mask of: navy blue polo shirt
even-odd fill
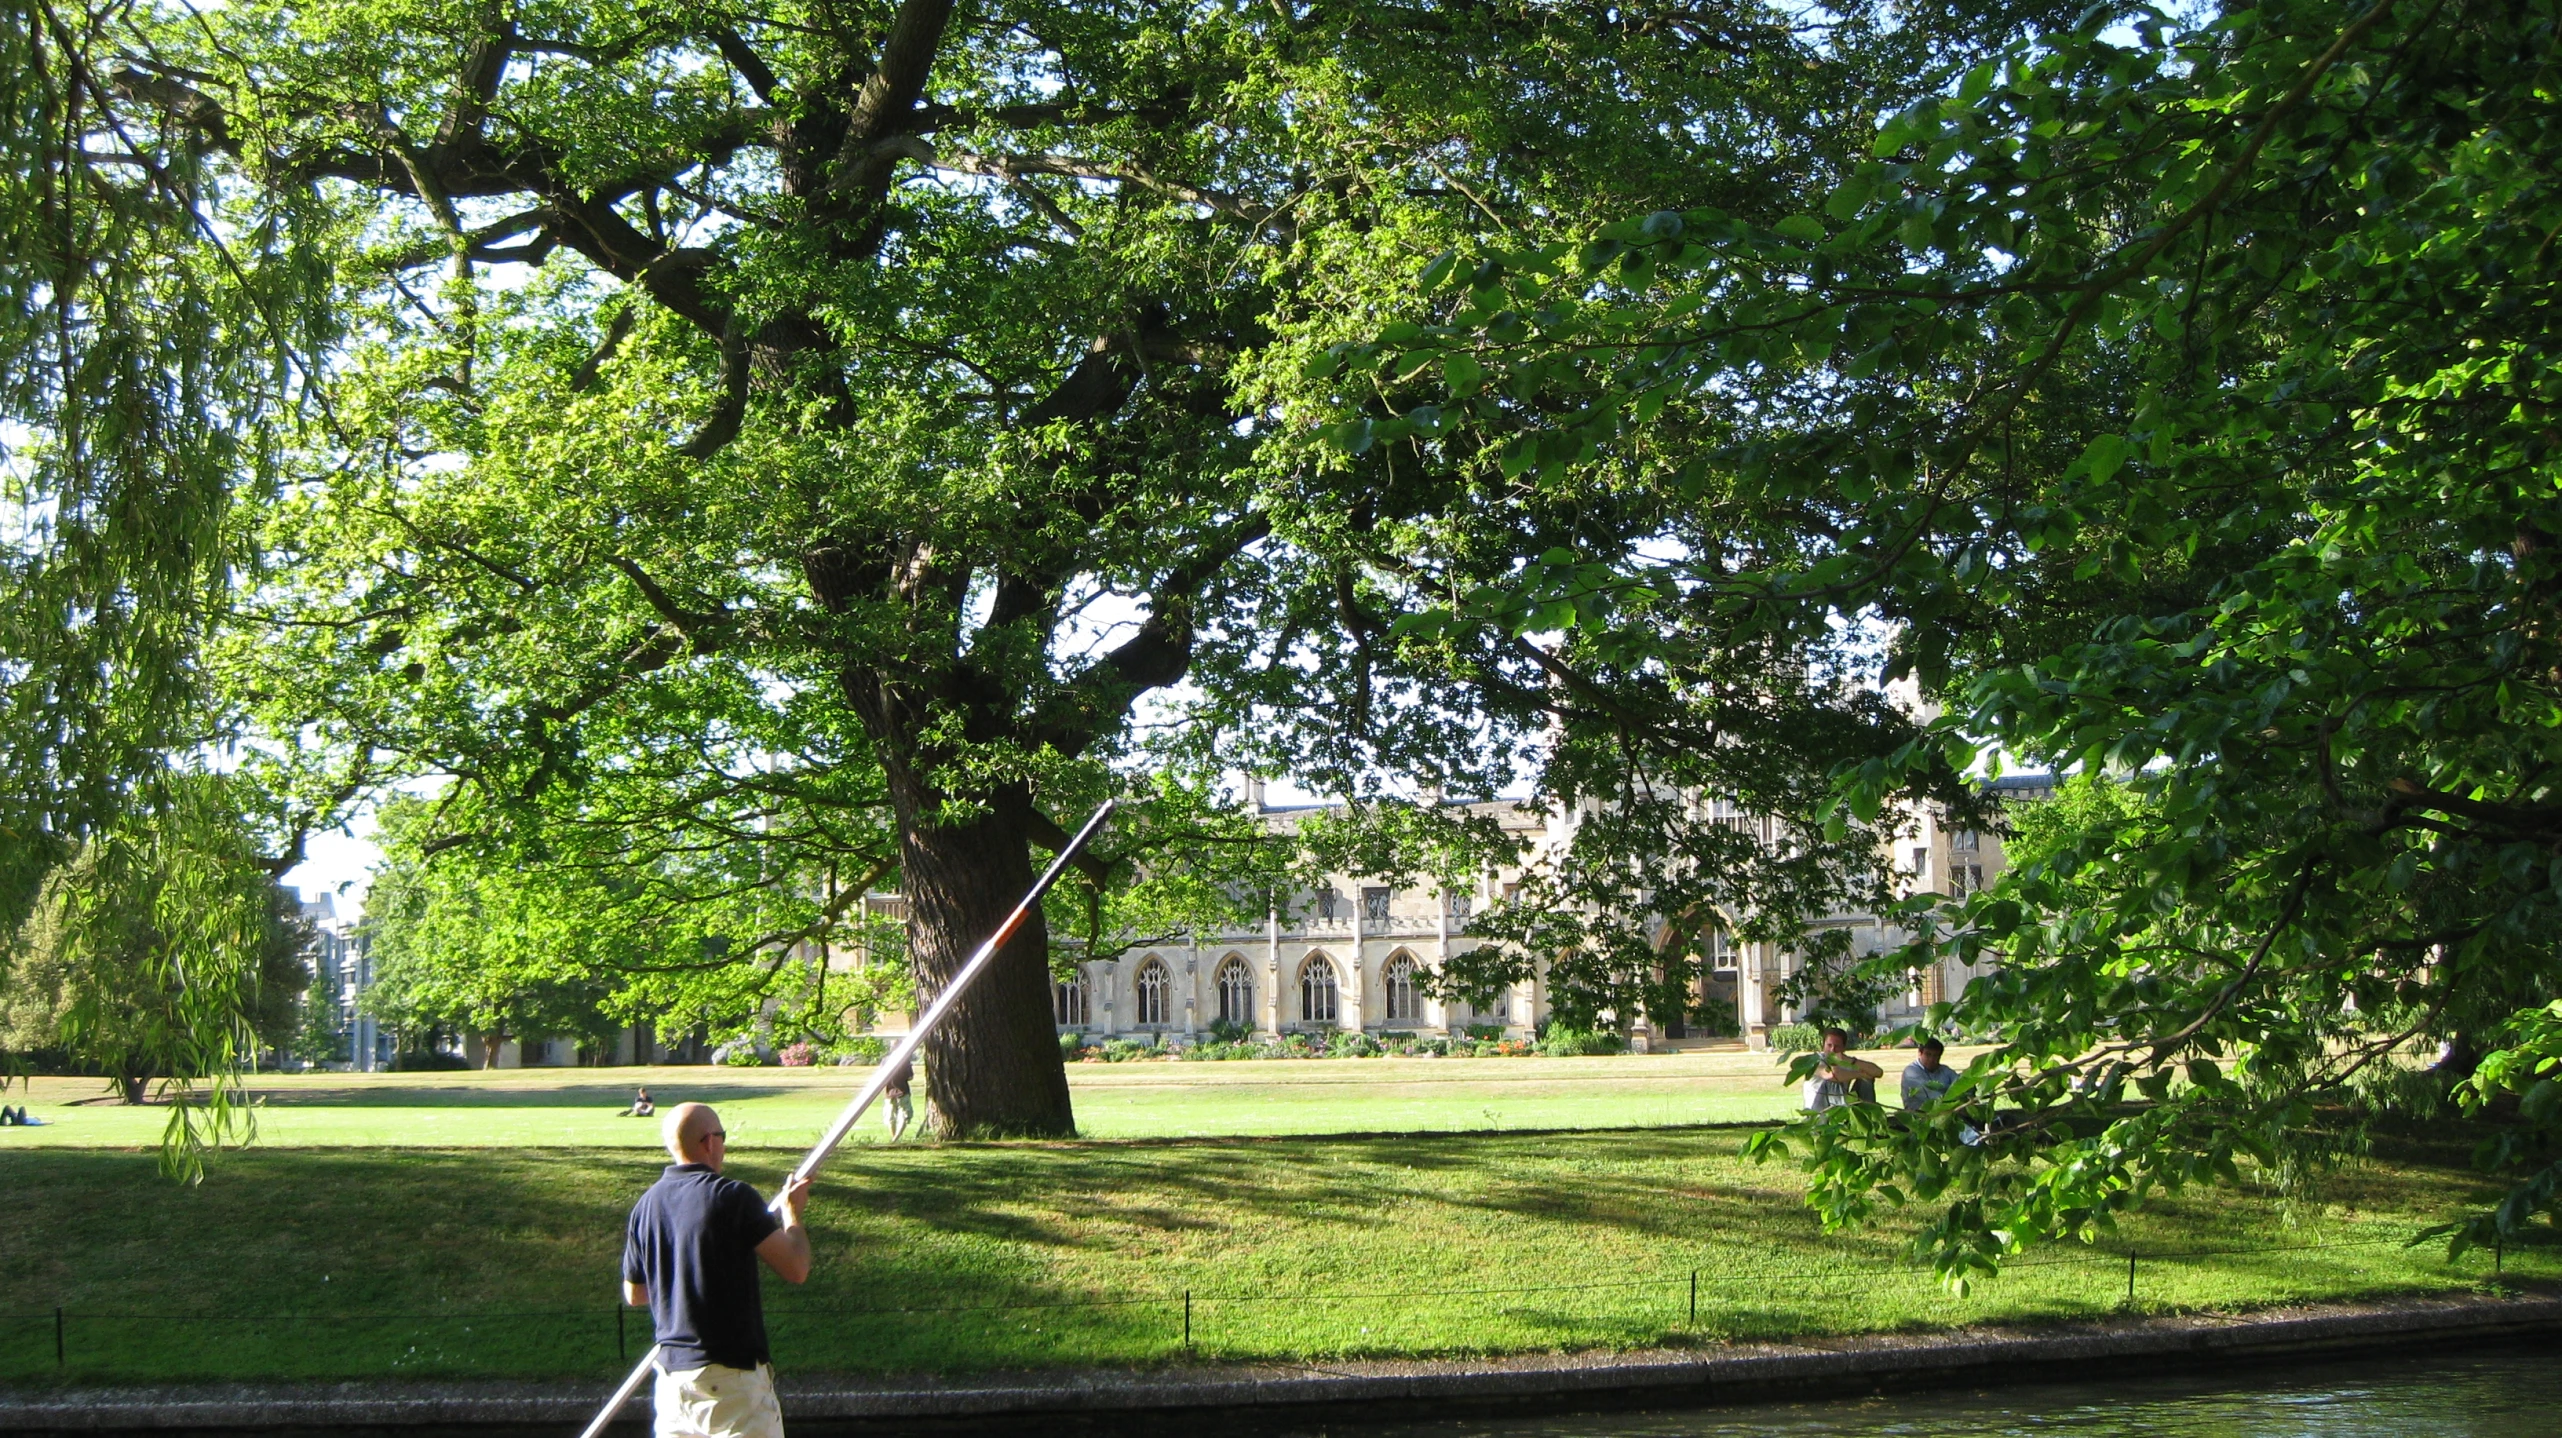
[[[748,1370],[771,1359],[762,1318],[757,1245],[782,1226],[751,1185],[721,1176],[705,1164],[671,1164],[631,1210],[623,1266],[624,1280],[646,1286],[662,1367],[676,1372],[712,1364]]]

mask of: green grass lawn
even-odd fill
[[[1795,1106],[1773,1057],[1736,1051],[1605,1058],[1445,1060],[1387,1059],[1071,1065],[1070,1074],[1080,1128],[1089,1137],[1118,1138],[1621,1127],[1755,1121],[1783,1117]],[[472,1073],[262,1076],[254,1080],[260,1144],[284,1147],[391,1146],[460,1147],[501,1146],[657,1147],[657,1125],[615,1116],[644,1082],[663,1106],[688,1097],[718,1103],[728,1129],[747,1146],[806,1146],[869,1074],[869,1069],[718,1069],[699,1067],[510,1070]],[[38,1079],[24,1101],[46,1127],[0,1129],[0,1155],[24,1148],[144,1146],[156,1143],[168,1114],[157,1106],[127,1107],[103,1100],[98,1079]],[[868,1122],[856,1139],[875,1142],[886,1135]]]
[[[1192,1293],[1194,1353],[1204,1360],[1444,1354],[1625,1346],[2095,1315],[2125,1301],[2123,1250],[2030,1261],[1960,1301],[1899,1261],[1908,1223],[1826,1237],[1799,1202],[1796,1171],[1741,1161],[1742,1129],[1686,1129],[854,1148],[823,1175],[813,1215],[819,1274],[806,1288],[768,1287],[778,1363],[789,1370],[879,1373],[1162,1361],[1182,1357],[1183,1294]],[[201,1188],[169,1186],[142,1152],[55,1147],[0,1153],[0,1380],[24,1382],[375,1376],[604,1376],[619,1369],[612,1288],[623,1214],[659,1164],[634,1148],[515,1149],[478,1134],[487,1147],[261,1147],[223,1158]],[[2265,1195],[2222,1191],[2159,1204],[2136,1221],[2139,1307],[2199,1309],[2482,1283],[2488,1258],[2453,1265],[2398,1241],[2480,1187],[2453,1148],[2369,1160],[2341,1174],[2285,1228]],[[1380,1112],[1417,1099],[1343,1093],[1296,1075],[1298,1103]],[[794,1155],[771,1148],[737,1154],[732,1171],[767,1187]],[[2510,1251],[2511,1276],[2555,1277],[2555,1253]],[[513,1117],[495,1099],[436,1110]],[[55,1365],[55,1307],[64,1309],[64,1364]],[[1236,1113],[1282,1099],[1239,1093]]]

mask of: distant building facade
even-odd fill
[[[393,1036],[382,1031],[376,1019],[360,1010],[359,999],[373,981],[368,940],[361,927],[338,914],[334,896],[326,891],[300,901],[301,914],[314,933],[311,955],[314,1001],[333,1004],[333,1029],[349,1057],[333,1065],[368,1073],[388,1066],[392,1057]]]
[[[1488,871],[1461,888],[1394,887],[1373,877],[1341,872],[1269,912],[1260,927],[1232,927],[1136,948],[1114,959],[1078,963],[1054,988],[1054,1018],[1059,1032],[1187,1043],[1223,1021],[1262,1036],[1334,1031],[1441,1036],[1495,1028],[1514,1038],[1533,1034],[1551,1016],[1545,962],[1482,1008],[1434,994],[1431,981],[1454,957],[1487,942],[1467,933],[1472,917],[1507,899],[1531,872],[1552,861],[1571,838],[1574,813],[1500,802],[1466,806],[1500,823],[1526,856],[1519,866]],[[2006,863],[2002,842],[1993,832],[1950,827],[1927,815],[1889,839],[1899,891],[1964,895],[1993,882]],[[1771,1028],[1795,1016],[1775,991],[1803,967],[1793,947],[1774,943],[1735,944],[1713,937],[1696,997],[1732,1003],[1746,1044],[1764,1046]],[[1882,1008],[1881,1020],[1904,1023],[1959,991],[1978,970],[1945,960],[1911,975],[1912,983]],[[1910,936],[1869,913],[1841,913],[1820,920],[1811,930],[1848,928],[1857,955],[1901,945]],[[2005,800],[2035,799],[2051,791],[2051,777],[2010,778],[1993,786]],[[1251,785],[1248,798],[1275,828],[1289,828],[1313,808],[1267,807]],[[1639,1023],[1631,1036],[1641,1042],[1687,1036],[1677,1028]],[[1764,830],[1771,826],[1744,814],[1719,814],[1714,821]]]
[[[1571,839],[1577,813],[1496,800],[1464,807],[1499,824],[1524,858],[1453,888],[1396,886],[1371,876],[1340,872],[1267,911],[1261,925],[1228,927],[1132,948],[1114,958],[1079,962],[1052,989],[1057,1032],[1183,1045],[1200,1040],[1221,1023],[1261,1036],[1342,1031],[1436,1037],[1498,1030],[1507,1037],[1528,1037],[1551,1017],[1545,962],[1483,1006],[1440,996],[1431,980],[1455,957],[1487,942],[1468,933],[1472,920],[1510,897],[1532,872],[1552,862]],[[1953,827],[1926,813],[1886,841],[1897,890],[1964,896],[1999,878],[2007,859],[1998,833]],[[1713,936],[1695,997],[1732,1003],[1744,1043],[1765,1047],[1771,1029],[1797,1017],[1776,991],[1803,967],[1793,945],[1736,943]],[[608,1050],[582,1053],[574,1040],[504,1041],[493,1067],[708,1062],[712,1055],[702,1030],[663,1035],[643,1023],[623,1030]],[[1932,1004],[1954,997],[1981,970],[1944,960],[1921,970],[1879,1010],[1886,1024],[1910,1023]],[[1852,953],[1869,954],[1901,945],[1911,936],[1868,913],[1846,912],[1819,919],[1808,932],[1848,928]],[[389,1039],[354,1011],[354,996],[369,979],[361,943],[348,936],[333,950],[359,979],[344,991],[351,1024],[363,1024],[360,1051],[387,1065]],[[833,948],[812,942],[801,945],[795,956],[843,971],[873,961],[860,944]],[[1288,831],[1323,806],[1267,806],[1259,785],[1248,784],[1247,801],[1275,830]],[[2051,795],[2052,777],[2027,774],[1991,786],[2006,804]],[[876,892],[862,902],[865,919],[896,924],[908,916],[902,896]],[[1691,1036],[1675,1025],[1636,1023],[1630,1037],[1641,1045]],[[1710,819],[1776,837],[1769,821],[1739,812],[1711,812]],[[871,1015],[875,1032],[904,1032],[908,1014]],[[478,1037],[465,1036],[461,1056],[475,1068],[489,1060]]]

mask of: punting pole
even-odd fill
[[[1106,800],[1079,830],[998,929],[953,976],[877,1066],[871,1079],[862,1087],[793,1171],[768,1207],[780,1211],[783,1193],[792,1183],[811,1175],[842,1141],[885,1088],[890,1076],[913,1058],[923,1039],[945,1016],[968,987],[1010,939],[1116,807],[1117,801]],[[654,1370],[659,1350],[653,1345],[583,1432],[580,1438],[598,1438]]]

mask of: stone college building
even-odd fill
[[[1469,888],[1443,891],[1392,887],[1367,876],[1338,873],[1257,928],[1205,933],[1076,966],[1073,976],[1055,986],[1055,1016],[1060,1032],[1184,1044],[1222,1020],[1262,1035],[1341,1031],[1439,1036],[1499,1026],[1509,1038],[1530,1035],[1549,1015],[1542,974],[1516,986],[1485,1010],[1430,995],[1426,977],[1481,941],[1465,934],[1471,916],[1502,898],[1570,840],[1575,812],[1496,802],[1468,806],[1495,819],[1522,844],[1523,866],[1485,873]],[[2002,870],[2003,854],[1998,835],[1945,827],[1928,818],[1891,838],[1896,880],[1904,893],[1933,890],[1959,897],[1985,885]],[[1715,947],[1698,995],[1733,1003],[1746,1044],[1764,1047],[1771,1026],[1793,1018],[1772,991],[1798,968],[1794,952],[1774,943]],[[1949,960],[1913,979],[1880,1013],[1887,1022],[1902,1022],[1958,991],[1973,973]],[[1865,913],[1830,915],[1819,927],[1850,927],[1855,953],[1892,947],[1909,937]],[[1994,785],[2006,800],[2027,800],[2051,794],[2051,776],[2026,774]],[[1276,827],[1288,828],[1316,807],[1266,807],[1258,785],[1248,786],[1248,801]],[[1680,1035],[1656,1033],[1640,1022],[1629,1036],[1636,1047]]]

